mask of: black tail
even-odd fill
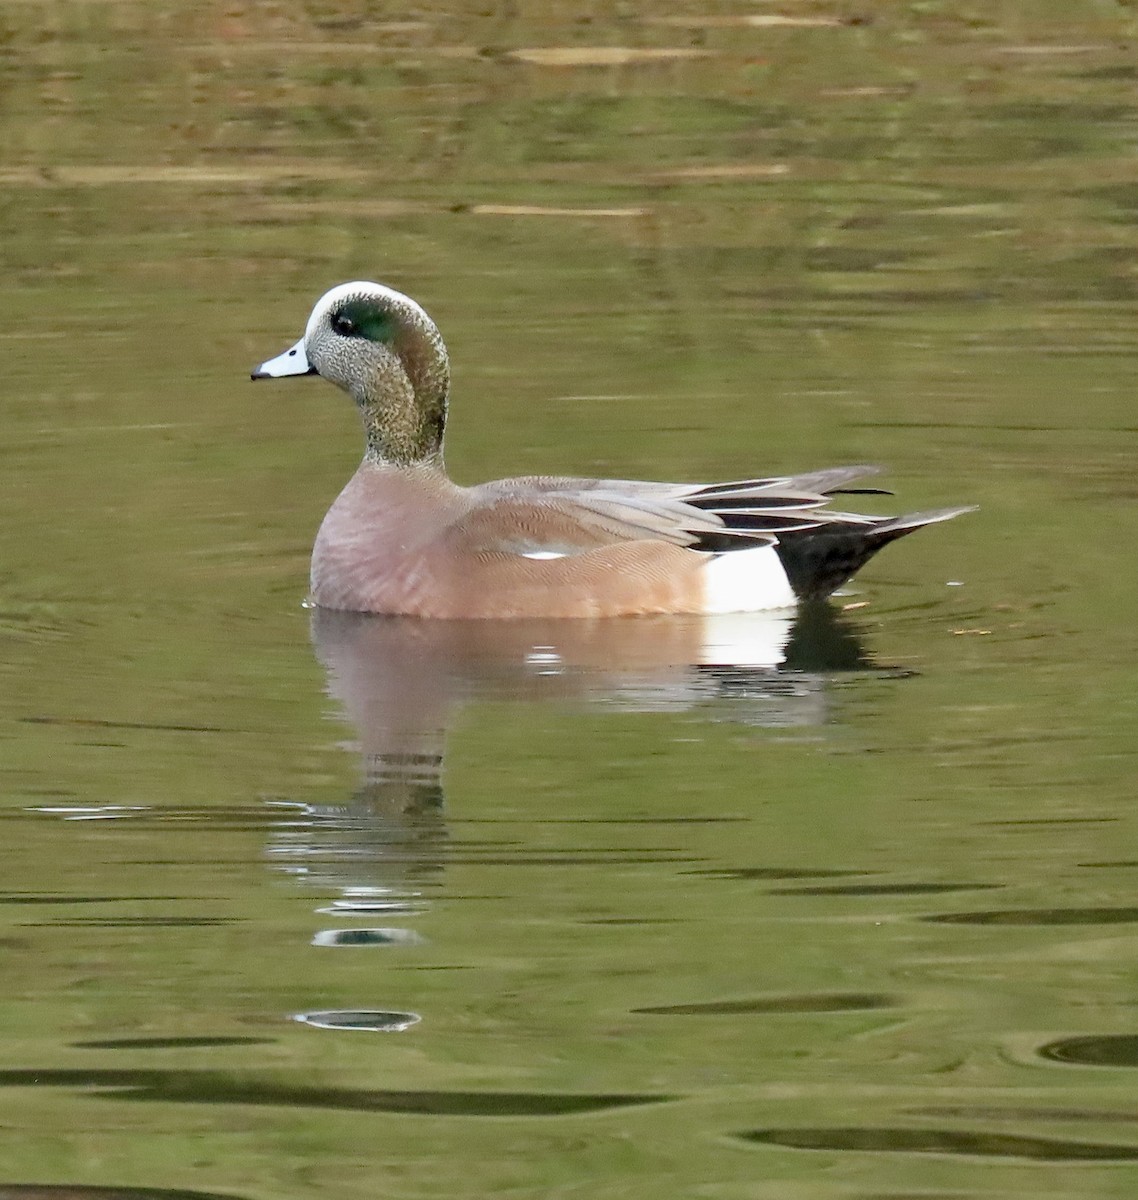
[[[839,588],[885,545],[915,530],[973,510],[974,506],[962,506],[914,513],[892,518],[860,518],[857,523],[845,523],[837,520],[809,529],[779,533],[777,551],[795,593],[803,600],[824,598]]]

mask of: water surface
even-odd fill
[[[0,1198],[74,1200],[360,1196],[1130,1197],[1135,1191],[1135,609],[1129,548],[1136,544],[1134,373],[1138,284],[1134,11],[1115,5],[831,4],[391,9],[11,1],[0,5],[3,398],[0,402],[0,820],[3,824]],[[460,481],[537,471],[704,480],[873,460],[889,465],[883,511],[977,502],[981,511],[888,549],[825,614],[761,632],[766,658],[705,654],[703,633],[685,620],[459,631],[313,613],[302,608],[311,535],[361,449],[351,405],[316,379],[248,387],[247,369],[296,340],[313,300],[335,281],[377,277],[420,298],[448,337],[456,379],[447,463]]]

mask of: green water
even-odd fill
[[[1134,591],[1138,220],[1135,10],[1112,2],[495,5],[28,3],[0,3],[0,339],[5,377],[0,403],[0,965],[0,1196],[7,1200],[489,1196],[797,1200],[1132,1197],[1138,1187]],[[424,302],[449,340],[455,379],[447,464],[461,482],[529,471],[708,480],[873,460],[889,466],[883,512],[974,502],[981,511],[889,548],[821,618],[795,631],[782,672],[697,668],[684,622],[456,634],[318,615],[302,608],[312,533],[361,451],[352,405],[321,380],[248,385],[248,369],[296,340],[314,298],[337,281],[380,278]],[[295,1016],[372,1010],[401,1016],[343,1018],[388,1029],[327,1028]]]

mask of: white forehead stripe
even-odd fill
[[[340,301],[350,297],[369,297],[391,300],[401,307],[411,309],[419,314],[430,324],[430,319],[423,308],[409,297],[393,289],[371,281],[354,281],[337,285],[325,293],[316,303],[307,322],[304,337],[305,342],[312,337],[330,308]]]

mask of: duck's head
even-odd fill
[[[449,365],[446,349],[436,325],[418,303],[395,290],[373,282],[359,281],[339,285],[326,292],[314,306],[302,338],[291,348],[252,371],[251,379],[317,374],[337,384],[351,395],[363,413],[369,457],[400,465],[431,460],[441,455],[449,388]]]

